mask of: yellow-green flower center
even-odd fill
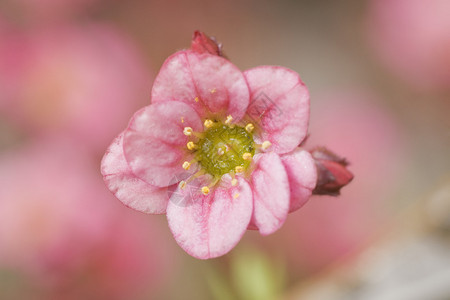
[[[236,125],[232,126],[218,122],[214,122],[212,126],[205,131],[203,137],[200,138],[197,144],[198,148],[196,154],[196,159],[202,168],[208,173],[215,177],[219,177],[223,175],[236,170],[236,167],[240,167],[245,171],[250,164],[251,158],[255,152],[255,147],[252,133],[247,131],[242,127]]]

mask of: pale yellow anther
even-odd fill
[[[182,166],[185,170],[189,170],[191,165],[192,164],[187,161],[185,161]]]
[[[235,168],[235,172],[238,173],[240,173],[244,171],[244,168],[241,166],[236,166]]]
[[[224,154],[225,153],[223,149],[221,148],[220,147],[217,151],[218,156],[220,156]]]
[[[184,189],[186,187],[187,183],[185,181],[181,181],[179,184],[179,187],[180,189]]]
[[[195,102],[199,102],[199,97],[195,97],[194,100]]]
[[[184,123],[184,117],[181,117],[181,123]]]
[[[193,129],[190,127],[185,127],[183,131],[184,135],[189,136],[191,136],[193,133]]]
[[[264,150],[268,149],[272,144],[270,141],[264,141],[262,144],[261,148]]]
[[[226,120],[225,123],[226,124],[228,125],[231,124],[231,123],[233,119],[234,118],[230,115],[228,115]]]
[[[231,185],[233,186],[237,186],[238,182],[239,181],[235,178],[231,180]]]
[[[233,196],[234,199],[236,199],[241,195],[239,193],[235,193]]]
[[[207,128],[211,128],[214,124],[214,122],[212,120],[208,119],[207,118],[204,122],[204,126]]]
[[[205,186],[204,185],[201,189],[201,190],[204,195],[208,195],[210,191],[209,187]]]
[[[213,94],[217,91],[216,88],[214,88],[210,90],[210,93]]]
[[[254,130],[254,125],[252,123],[248,123],[245,127],[245,130],[250,133]]]
[[[187,143],[187,147],[189,150],[193,150],[197,148],[197,145],[196,145],[191,141]]]
[[[252,154],[250,153],[244,153],[242,157],[244,160],[252,160]]]

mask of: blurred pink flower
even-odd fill
[[[247,228],[256,229],[263,235],[271,234],[281,227],[290,211],[297,209],[308,200],[317,178],[315,166],[311,156],[307,151],[296,149],[306,135],[309,116],[309,95],[306,87],[294,71],[282,67],[266,66],[250,69],[243,73],[227,60],[219,56],[188,50],[175,53],[166,60],[155,81],[152,92],[152,104],[135,113],[128,127],[113,143],[105,155],[102,164],[102,172],[109,189],[125,204],[135,209],[149,213],[167,213],[168,223],[178,244],[192,256],[203,259],[220,256],[231,250],[239,241]],[[167,192],[168,187],[171,194],[170,201]],[[295,187],[292,194],[289,187]]]
[[[12,28],[9,23],[0,18],[0,114],[7,108],[7,105],[12,103],[14,99],[14,91],[18,91],[20,88],[19,79],[22,72],[23,65],[26,60],[27,47],[24,43],[23,35]]]
[[[73,16],[87,11],[94,6],[97,2],[101,2],[101,0],[4,0],[4,4],[5,10],[9,10],[11,13],[20,14],[21,17],[26,18],[27,22],[36,23],[49,23],[61,20],[65,20]]]
[[[369,7],[369,36],[371,40],[371,44],[388,67],[402,78],[420,88],[449,88],[450,81],[450,0],[431,0],[427,1],[417,0],[371,0]]]
[[[327,196],[313,197],[293,218],[289,218],[282,230],[266,242],[265,246],[274,248],[274,251],[281,251],[298,270],[305,273],[317,270],[349,255],[363,246],[382,228],[392,212],[394,193],[401,183],[401,176],[406,167],[408,152],[402,130],[387,110],[377,103],[377,98],[366,92],[350,91],[339,91],[314,98],[321,101],[312,109],[311,134],[307,142],[308,147],[322,146],[324,142],[337,153],[344,153],[350,163],[348,167],[355,177],[351,184],[343,190],[338,198]]]
[[[144,66],[143,62],[129,41],[107,26],[90,25],[92,26],[74,27],[22,33],[13,32],[5,38],[5,44],[0,47],[1,54],[0,63],[0,91],[3,113],[13,121],[22,125],[35,134],[61,133],[91,147],[95,150],[103,149],[118,131],[125,126],[130,114],[138,108],[148,96],[148,88],[150,77]]]
[[[61,294],[57,299],[79,299],[87,297],[101,299],[122,299],[158,286],[168,275],[167,271],[175,263],[169,261],[171,252],[159,230],[160,224],[155,220],[144,220],[145,215],[132,214],[111,202],[111,197],[81,148],[72,143],[46,141],[0,156],[0,269],[9,269],[25,276],[44,298]]]

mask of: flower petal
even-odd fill
[[[261,66],[243,72],[246,78],[251,92],[251,100],[247,112],[247,116],[260,128],[259,133],[254,139],[260,143],[266,140],[270,141],[275,152],[281,154],[289,152],[299,145],[306,136],[309,118],[309,92],[297,73],[287,68],[272,66]]]
[[[290,213],[302,207],[308,200],[312,194],[312,190],[315,188],[317,180],[317,172],[314,160],[308,151],[298,149],[293,152],[280,157],[286,170],[288,176],[290,188]]]
[[[129,164],[133,173],[138,177],[148,183],[160,187],[165,187],[174,183],[174,176],[187,172],[181,167],[184,160],[190,160],[188,151],[186,145],[189,138],[182,133],[185,126],[192,127],[194,131],[200,131],[204,129],[202,123],[196,112],[191,107],[181,102],[174,101],[168,102],[153,104],[142,109],[135,114],[124,134],[123,146],[125,157]],[[190,171],[195,171],[193,167]]]
[[[254,204],[252,222],[249,228],[257,227],[262,235],[267,235],[272,233],[279,229],[283,224],[287,216],[289,209],[289,202],[290,196],[288,178],[284,167],[280,158],[276,153],[271,152],[269,153],[255,155],[255,168],[251,176]]]
[[[134,175],[125,158],[123,152],[123,133],[121,133],[112,143],[106,152],[102,160],[101,169],[105,183],[112,193],[122,202],[129,207],[142,212],[154,214],[161,214],[165,213],[169,197],[168,196],[167,188],[161,188],[150,185]]]
[[[211,114],[220,114],[224,116],[231,115],[237,121],[241,119],[245,113],[249,102],[249,90],[245,79],[241,71],[235,66],[227,60],[221,57],[205,53],[201,54],[188,50],[178,52],[171,56],[166,60],[154,82],[152,93],[152,102],[154,103],[170,101],[174,100],[183,102],[194,108],[203,119]]]
[[[230,183],[231,179],[227,174],[222,181],[221,186],[216,188],[210,195],[204,196],[200,191],[201,181],[197,180],[189,184],[183,189],[177,189],[172,196],[169,202],[167,210],[167,215],[169,226],[177,242],[186,252],[195,257],[205,259],[221,256],[231,250],[238,242],[246,230],[251,218],[252,212],[252,193],[249,185],[243,178],[238,178],[238,185],[232,187]]]

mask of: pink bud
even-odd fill
[[[198,30],[194,32],[194,33],[191,44],[191,50],[192,50],[198,53],[208,53],[220,56],[225,57],[225,56],[222,50],[222,44],[217,42],[215,38],[207,36],[206,34]]]
[[[339,196],[341,188],[351,182],[354,176],[347,168],[348,163],[345,159],[338,156],[324,147],[320,147],[310,151],[314,159],[317,168],[318,176],[316,188],[313,190],[313,194],[320,195],[324,195]]]

